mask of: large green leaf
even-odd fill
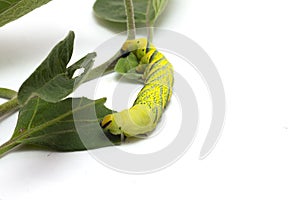
[[[52,0],[0,0],[0,27],[6,24],[19,18],[33,10],[47,3]]]
[[[127,23],[126,22],[126,15],[125,11],[124,0],[97,0],[94,5],[94,11],[97,17],[110,21],[115,22]],[[135,21],[138,23],[145,23],[146,21],[147,8],[148,4],[148,0],[133,0],[134,7]],[[152,4],[150,8],[149,16],[150,22],[154,22],[157,18],[163,11],[167,4],[167,0],[152,0]]]
[[[107,136],[102,130],[98,122],[106,115],[113,112],[104,106],[106,99],[104,98],[95,101],[84,98],[71,98],[55,103],[49,103],[37,97],[30,100],[20,111],[18,121],[13,136],[11,140],[16,144],[31,144],[50,148],[59,151],[73,151],[97,148],[114,145],[120,143],[120,136],[109,135]]]
[[[155,18],[154,20],[156,20],[157,17],[162,14],[162,13],[166,7],[167,3],[167,0],[152,0],[152,6],[154,10],[155,16],[154,14]]]
[[[37,96],[49,102],[57,102],[73,92],[74,89],[79,86],[87,75],[90,69],[93,65],[94,59],[96,55],[95,53],[89,54],[68,68],[67,67],[72,55],[73,49],[74,39],[75,35],[72,31],[65,39],[55,46],[48,56],[41,64],[23,84],[20,88],[18,95],[18,100],[20,105],[24,105],[31,98]],[[85,71],[80,75],[76,77],[73,77],[75,71],[82,68]]]

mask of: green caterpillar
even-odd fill
[[[127,40],[122,47],[123,54],[132,52],[137,58],[140,64],[135,69],[136,73],[142,74],[142,79],[144,83],[144,86],[138,95],[132,107],[117,113],[110,114],[104,117],[101,123],[101,127],[105,130],[115,135],[122,134],[126,136],[134,136],[152,131],[156,126],[164,110],[171,98],[174,79],[173,74],[173,67],[169,61],[145,38],[133,40]]]

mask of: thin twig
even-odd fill
[[[108,74],[114,72],[114,68],[117,61],[122,55],[121,51],[118,51],[114,56],[104,63],[93,69],[89,72],[87,77],[84,81],[84,82],[88,82],[89,81],[100,77]]]
[[[9,152],[13,150],[15,148],[20,145],[20,143],[14,140],[9,140],[9,141],[5,143],[0,146],[0,159]]]
[[[5,88],[0,88],[0,98],[9,99],[11,99],[15,97],[16,95],[17,97],[17,92],[13,90]]]
[[[128,40],[132,40],[135,39],[136,33],[135,23],[134,14],[134,9],[132,0],[124,0],[125,2],[126,13],[127,19],[127,31],[128,35],[127,38]]]
[[[90,71],[88,76],[87,77],[84,81],[84,82],[88,82],[89,81],[97,78],[103,76],[112,72],[114,72],[114,67],[117,61],[122,55],[121,51],[118,51],[113,57],[104,63],[99,66],[95,68]],[[128,40],[132,40],[135,39],[136,35],[136,31],[134,15],[134,8],[132,0],[124,0],[125,10],[126,10],[127,22],[127,38]]]
[[[150,9],[152,5],[152,0],[148,0],[148,3],[146,13],[146,21],[147,33],[147,37],[148,41],[152,42],[153,38],[153,23],[151,19],[150,18]]]
[[[1,105],[0,106],[0,121],[5,117],[8,115],[9,115],[15,112],[19,109],[19,106],[17,97],[15,97],[5,103]]]

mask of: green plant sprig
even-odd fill
[[[85,98],[65,98],[70,94],[78,87],[84,83],[115,71],[116,64],[122,56],[121,50],[117,51],[114,56],[104,63],[97,67],[92,69],[96,53],[90,53],[71,65],[69,64],[73,51],[75,34],[71,31],[66,38],[56,45],[45,59],[21,86],[18,92],[5,88],[0,88],[0,98],[8,99],[8,101],[0,105],[0,120],[19,110],[17,125],[13,134],[10,140],[0,146],[0,158],[16,148],[26,144],[35,145],[52,149],[58,151],[74,151],[97,148],[120,144],[121,140],[121,136],[108,135],[101,130],[99,122],[104,116],[113,111],[105,107],[105,98],[96,100],[92,100]],[[125,16],[127,24],[128,39],[135,39],[136,23],[144,22],[151,27],[166,5],[167,0],[145,0],[141,1],[133,0],[115,0],[111,1],[103,0],[97,0],[94,6],[94,10],[97,16],[104,16],[107,20],[118,21]],[[5,4],[0,4],[0,27],[49,2],[51,0],[44,0],[37,3],[30,0],[18,1],[7,0]],[[128,67],[136,60],[124,58],[117,66],[117,70]],[[115,16],[109,14],[111,10],[124,10],[124,16],[121,11]],[[83,70],[84,72],[79,75],[74,77],[76,70]],[[148,34],[148,38],[153,38],[153,32],[149,29]],[[100,7],[104,2],[106,11]],[[74,115],[80,116],[79,119],[74,119]],[[96,113],[96,116],[91,116],[90,113]],[[8,18],[4,15],[10,14]],[[107,13],[111,17],[106,17]],[[116,9],[111,8],[115,6]]]

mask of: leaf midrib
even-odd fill
[[[81,107],[77,108],[74,109],[64,114],[49,121],[44,123],[41,125],[35,127],[29,130],[27,130],[21,135],[20,135],[13,139],[14,142],[22,142],[18,140],[28,137],[31,134],[44,129],[49,126],[65,118],[73,113],[74,113],[80,110],[90,106],[94,104],[95,105],[98,103],[95,101],[90,103],[89,103]],[[80,99],[79,106],[81,105],[83,99]]]

